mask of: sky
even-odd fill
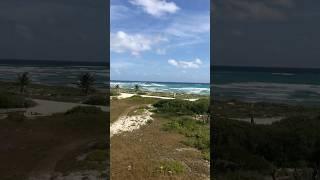
[[[0,0],[0,59],[21,59],[44,60],[88,61],[108,61],[108,28],[107,24],[108,18],[107,13],[108,1],[100,0]]]
[[[181,0],[111,0],[110,5],[110,74],[111,80],[149,81],[168,82],[209,82],[210,68],[210,0],[204,0],[191,1]]]
[[[253,66],[290,67],[304,67],[320,68],[320,49],[319,45],[320,39],[320,0],[216,0],[212,5],[215,20],[213,24],[214,29],[213,38],[213,52],[212,59],[213,65]]]

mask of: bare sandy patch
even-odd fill
[[[173,99],[177,99],[173,97],[170,97],[158,96],[146,95],[139,95],[139,96],[147,98],[151,98],[162,99],[169,99],[167,100]],[[115,96],[119,99],[123,99],[132,97],[138,94],[124,93],[119,94],[121,95]],[[182,100],[193,101],[197,101],[198,99],[199,98],[194,98],[192,99],[184,99]]]
[[[118,120],[111,125],[110,130],[110,137],[111,137],[122,132],[130,132],[139,128],[147,123],[153,119],[150,115],[154,114],[146,109],[144,109],[142,113],[139,115],[127,116],[129,115],[120,116]]]

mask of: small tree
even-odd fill
[[[27,86],[30,84],[31,80],[29,76],[29,73],[27,72],[25,72],[21,74],[18,74],[17,83],[19,84],[20,88],[20,92],[21,94],[25,92]]]
[[[95,79],[93,75],[91,73],[87,72],[87,73],[82,74],[79,79],[78,87],[82,89],[82,91],[86,94],[84,95],[88,95],[90,90],[91,90],[93,85],[94,85]]]
[[[118,83],[116,86],[115,84],[115,88],[118,94],[119,94],[120,85],[119,87]]]
[[[135,90],[137,93],[140,89],[139,85],[137,84],[135,84]]]
[[[250,121],[253,126],[255,124],[254,119],[254,103],[251,103],[251,107],[250,116]]]

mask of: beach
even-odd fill
[[[214,117],[214,121],[216,136],[213,140],[216,147],[214,153],[218,154],[215,163],[217,179],[243,179],[247,178],[252,179],[314,179],[314,174],[317,170],[316,166],[318,154],[318,146],[309,142],[318,142],[320,137],[318,131],[319,125],[318,121],[320,104],[318,100],[319,86],[317,79],[319,78],[320,71],[316,69],[240,67],[217,67],[213,74],[216,83],[213,86],[215,100],[211,110]]]
[[[187,93],[149,91],[145,88],[140,88],[136,90],[129,86],[124,86],[117,88],[115,83],[111,87],[111,102],[110,107],[111,117],[110,121],[111,151],[111,178],[116,180],[125,178],[130,179],[162,179],[170,176],[174,178],[190,179],[210,179],[209,172],[210,168],[209,163],[210,158],[208,154],[209,150],[209,133],[209,120],[203,123],[197,124],[197,120],[186,112],[167,114],[159,110],[161,102],[166,103],[190,104],[192,106],[201,102],[208,105],[209,95]],[[199,132],[193,132],[196,134],[201,132],[203,137],[200,138],[205,148],[201,150],[196,146],[191,144],[187,145],[180,142],[185,141],[194,141],[193,136],[186,137],[185,133],[180,133],[174,128],[171,130],[164,130],[165,127],[175,122],[179,122],[183,115],[190,121],[191,127],[199,129]]]
[[[0,156],[1,162],[7,163],[0,163],[0,172],[2,178],[12,178],[36,180],[62,179],[66,178],[78,180],[85,178],[96,179],[108,176],[107,159],[108,148],[106,138],[106,127],[109,121],[108,116],[110,110],[107,104],[107,92],[106,88],[93,84],[95,90],[90,89],[87,95],[81,88],[75,85],[73,86],[66,83],[61,87],[62,81],[55,85],[50,78],[46,78],[45,82],[38,82],[33,79],[31,75],[37,74],[35,72],[30,75],[30,83],[24,86],[24,92],[21,92],[21,87],[18,82],[18,74],[12,75],[17,80],[8,80],[0,81],[0,113],[1,137],[8,137],[2,141],[3,145],[0,149],[0,153],[6,156]],[[4,80],[8,75],[6,71],[1,76]],[[99,155],[99,158],[91,159]],[[73,80],[69,79],[70,84]],[[46,72],[42,71],[41,75]]]

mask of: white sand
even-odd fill
[[[119,99],[122,99],[129,98],[135,95],[135,94],[126,93],[122,93],[118,96],[115,96]]]
[[[150,98],[165,99],[175,99],[177,98],[170,97],[158,96],[144,95],[140,95],[138,96]],[[138,95],[136,94],[126,93],[122,93],[118,96],[116,97],[119,99],[123,99],[133,97],[134,95]],[[183,99],[186,100],[191,101],[195,101],[199,99],[197,98],[193,98],[195,99]]]
[[[152,113],[150,111],[146,110],[145,109],[142,115],[126,116],[128,115],[122,116],[115,122],[111,125],[110,130],[110,137],[111,137],[122,132],[130,132],[134,130],[138,129],[142,126],[146,124],[149,121],[154,119],[151,117]]]
[[[92,105],[88,105],[79,103],[61,102],[48,100],[32,99],[33,101],[37,103],[37,105],[33,107],[29,108],[18,108],[6,109],[2,109],[1,108],[0,113],[6,114],[5,113],[13,112],[24,111],[25,116],[30,118],[40,116],[49,116],[56,113],[63,113],[77,106],[94,106]],[[108,106],[95,106],[98,107],[103,111],[107,111],[106,112],[110,111]]]
[[[65,102],[51,101],[47,100],[33,99],[37,104],[35,107],[27,108],[25,113],[26,117],[43,116],[48,116],[57,113],[62,113],[67,111],[77,106],[93,106],[79,103],[73,103]],[[95,106],[98,107],[103,111],[109,112],[109,107],[105,106]]]

